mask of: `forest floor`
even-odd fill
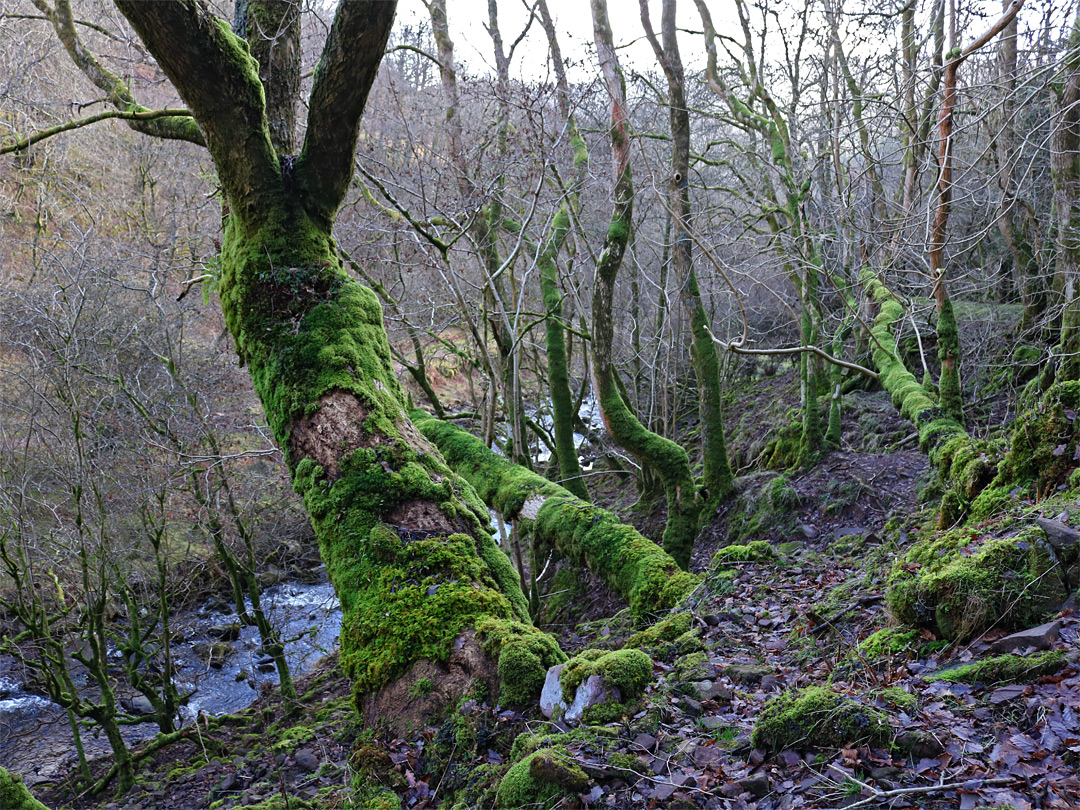
[[[706,574],[703,584],[681,608],[678,638],[657,638],[647,649],[654,661],[653,678],[636,712],[603,730],[577,730],[556,738],[561,756],[583,769],[589,781],[535,806],[635,808],[877,808],[1076,807],[1080,805],[1080,669],[1076,664],[1080,619],[1074,600],[1065,604],[1051,625],[1017,639],[995,629],[963,645],[948,645],[926,630],[901,633],[874,651],[861,642],[890,623],[884,596],[891,565],[907,544],[916,542],[932,510],[918,502],[929,477],[926,458],[906,439],[910,431],[882,393],[853,395],[846,445],[801,474],[758,472],[739,478],[739,497],[721,509],[699,539],[693,568]],[[62,784],[34,788],[48,806],[129,810],[193,810],[245,806],[264,808],[353,808],[357,797],[390,788],[412,810],[445,806],[453,794],[462,807],[498,807],[490,778],[504,771],[515,745],[536,748],[542,735],[570,731],[534,709],[525,714],[471,700],[452,718],[403,738],[362,729],[352,709],[348,685],[330,657],[316,673],[300,682],[301,709],[287,717],[272,689],[247,711],[208,723],[140,766],[137,788],[122,797],[74,798]],[[582,571],[578,590],[545,613],[546,622],[570,654],[586,647],[620,648],[633,629],[614,597]],[[843,727],[826,746],[795,733],[784,746],[756,745],[752,735],[766,704],[786,689],[826,685],[837,710],[823,728]],[[1051,648],[1066,651],[1065,665],[1040,676],[1019,675],[971,684],[936,680],[938,673],[1007,649],[1022,653]],[[752,413],[780,399],[763,384],[748,398],[734,427],[743,459],[764,453],[765,422]],[[635,496],[613,475],[595,482],[594,493],[650,535],[657,533],[663,514],[625,506]],[[713,555],[734,538],[740,543],[765,540],[773,552],[718,565]],[[857,729],[873,727],[877,717],[889,724],[884,739]],[[854,726],[842,719],[849,706],[859,707]]]

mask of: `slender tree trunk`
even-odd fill
[[[702,481],[708,502],[714,506],[733,492],[733,481],[724,434],[720,363],[693,265],[691,230],[691,203],[689,191],[690,117],[686,99],[685,76],[677,41],[676,20],[676,0],[664,0],[662,9],[661,44],[657,40],[650,21],[647,0],[640,0],[641,19],[657,59],[667,77],[669,96],[668,101],[672,142],[671,167],[669,181],[668,209],[675,234],[672,249],[672,263],[683,304],[692,333],[691,356],[698,384],[703,463]]]
[[[615,180],[614,209],[598,262],[592,304],[593,326],[592,333],[594,385],[608,432],[617,443],[646,463],[656,468],[663,480],[668,512],[663,541],[664,549],[684,568],[688,567],[697,531],[700,508],[687,454],[679,445],[647,430],[634,415],[621,395],[613,366],[614,308],[615,284],[632,228],[633,188],[630,160],[630,145],[624,81],[616,57],[605,0],[591,0],[595,40],[605,84],[611,101],[610,135]]]
[[[545,339],[556,454],[562,485],[576,496],[587,502],[590,498],[578,457],[574,433],[575,410],[572,395],[563,316],[562,297],[558,282],[557,256],[565,242],[578,206],[578,194],[588,168],[588,151],[570,108],[569,87],[554,26],[546,1],[542,0],[538,4],[542,23],[548,39],[552,62],[556,74],[559,109],[569,131],[573,152],[574,170],[573,185],[556,214],[537,257],[540,284],[546,310]]]
[[[1055,376],[1060,380],[1080,380],[1080,12],[1078,12],[1067,42],[1065,55],[1059,75],[1057,97],[1055,101],[1055,124],[1052,139],[1051,164],[1054,187],[1054,200],[1057,219],[1058,241],[1056,284],[1063,291],[1064,303],[1061,319],[1060,341],[1055,351],[1058,365]]]

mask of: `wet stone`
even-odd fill
[[[321,763],[319,759],[311,749],[305,748],[295,752],[293,758],[298,766],[309,773],[313,773],[319,769]]]

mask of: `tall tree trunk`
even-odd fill
[[[493,621],[515,620],[509,646],[540,644],[545,651],[526,678],[538,688],[546,665],[563,657],[547,636],[527,626],[528,608],[510,563],[485,530],[488,514],[471,489],[453,474],[405,415],[377,298],[345,273],[330,230],[351,178],[360,118],[395,14],[393,2],[348,2],[338,5],[313,82],[304,143],[296,162],[280,160],[273,147],[258,68],[242,42],[202,2],[117,0],[119,7],[196,116],[214,160],[229,205],[218,288],[227,323],[242,363],[247,365],[274,436],[284,451],[295,489],[302,495],[343,610],[342,666],[353,682],[360,707],[369,720],[410,700],[408,685],[423,676],[436,684],[422,711],[440,711],[481,680],[496,689],[509,673],[500,666],[506,646],[492,646],[483,631]]]
[[[1027,333],[1035,326],[1047,305],[1046,284],[1042,278],[1031,239],[1018,214],[1018,209],[1022,207],[1015,178],[1015,163],[1019,154],[1016,144],[1015,122],[1018,49],[1017,44],[1018,20],[1014,18],[1003,30],[998,49],[1001,122],[995,137],[997,168],[997,184],[1001,195],[998,206],[996,224],[1011,258],[1012,278],[1020,292],[1023,308],[1020,332]],[[1010,0],[1003,0],[1003,6],[1006,10]]]
[[[647,430],[633,414],[621,395],[613,366],[614,302],[615,284],[632,228],[633,185],[630,161],[630,145],[624,81],[615,53],[606,0],[590,0],[594,23],[594,36],[604,80],[611,102],[610,136],[615,181],[613,213],[597,264],[592,306],[593,326],[592,333],[594,385],[608,432],[618,444],[658,471],[663,480],[668,512],[663,541],[664,549],[684,568],[688,567],[697,531],[700,508],[687,454],[679,445]]]
[[[1066,51],[1059,74],[1051,155],[1058,242],[1056,283],[1063,292],[1064,304],[1061,319],[1060,341],[1055,350],[1058,366],[1055,377],[1060,380],[1080,380],[1080,11],[1078,13],[1067,41]]]
[[[724,434],[720,363],[693,265],[691,230],[691,203],[689,191],[690,119],[686,98],[685,76],[677,41],[676,24],[676,0],[664,0],[662,8],[661,43],[657,40],[650,21],[647,0],[640,0],[640,10],[643,27],[667,79],[669,95],[668,101],[672,147],[668,207],[675,233],[672,249],[672,264],[692,334],[691,355],[698,384],[703,461],[702,479],[708,503],[714,506],[733,492],[733,481]]]
[[[1002,17],[987,31],[963,50],[958,44],[956,0],[950,0],[951,5],[949,42],[950,48],[944,68],[941,105],[938,118],[939,168],[936,197],[928,247],[931,279],[938,312],[938,348],[941,371],[939,384],[941,408],[959,422],[963,423],[963,414],[959,365],[959,339],[955,317],[946,286],[946,269],[944,257],[953,183],[952,174],[953,132],[954,115],[957,102],[957,76],[960,65],[971,55],[990,41],[1013,21],[1021,8],[1023,0],[1011,0]]]
[[[570,378],[563,317],[562,296],[558,282],[557,257],[570,231],[572,216],[576,216],[580,188],[588,169],[588,151],[570,108],[569,88],[555,29],[546,0],[538,2],[542,24],[548,39],[552,63],[556,74],[558,107],[569,132],[573,153],[574,174],[573,183],[552,222],[537,257],[540,284],[546,311],[545,328],[545,343],[557,462],[559,466],[561,484],[574,495],[587,502],[590,498],[578,457],[574,433],[574,422],[577,415],[570,386]]]

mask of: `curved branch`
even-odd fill
[[[105,120],[114,119],[133,121],[149,121],[172,117],[191,117],[191,112],[183,109],[173,110],[137,110],[133,111],[111,110],[58,125],[47,129],[41,130],[21,138],[10,144],[0,147],[0,155],[15,152],[26,149],[34,144],[53,136]]]
[[[778,348],[756,349],[747,348],[741,340],[736,340],[725,342],[716,337],[710,329],[706,328],[714,343],[722,348],[735,354],[746,355],[787,355],[803,353],[811,353],[831,364],[854,371],[876,381],[880,380],[879,375],[875,372],[858,364],[843,360],[832,356],[817,346],[811,345]]]
[[[111,38],[117,38],[104,29],[74,19],[69,0],[56,0],[55,8],[50,6],[46,0],[32,0],[35,6],[53,27],[61,43],[76,66],[95,86],[104,92],[109,103],[119,110],[126,112],[138,112],[147,111],[145,107],[137,103],[129,85],[98,60],[84,45],[76,29],[77,25],[89,26]],[[144,134],[167,139],[188,141],[200,145],[205,145],[202,134],[193,119],[177,120],[131,118],[128,125]]]
[[[343,200],[352,175],[360,118],[383,55],[396,9],[396,0],[350,0],[339,5],[315,75],[309,110],[305,140],[295,168],[295,176],[306,210],[316,221],[329,225]]]

